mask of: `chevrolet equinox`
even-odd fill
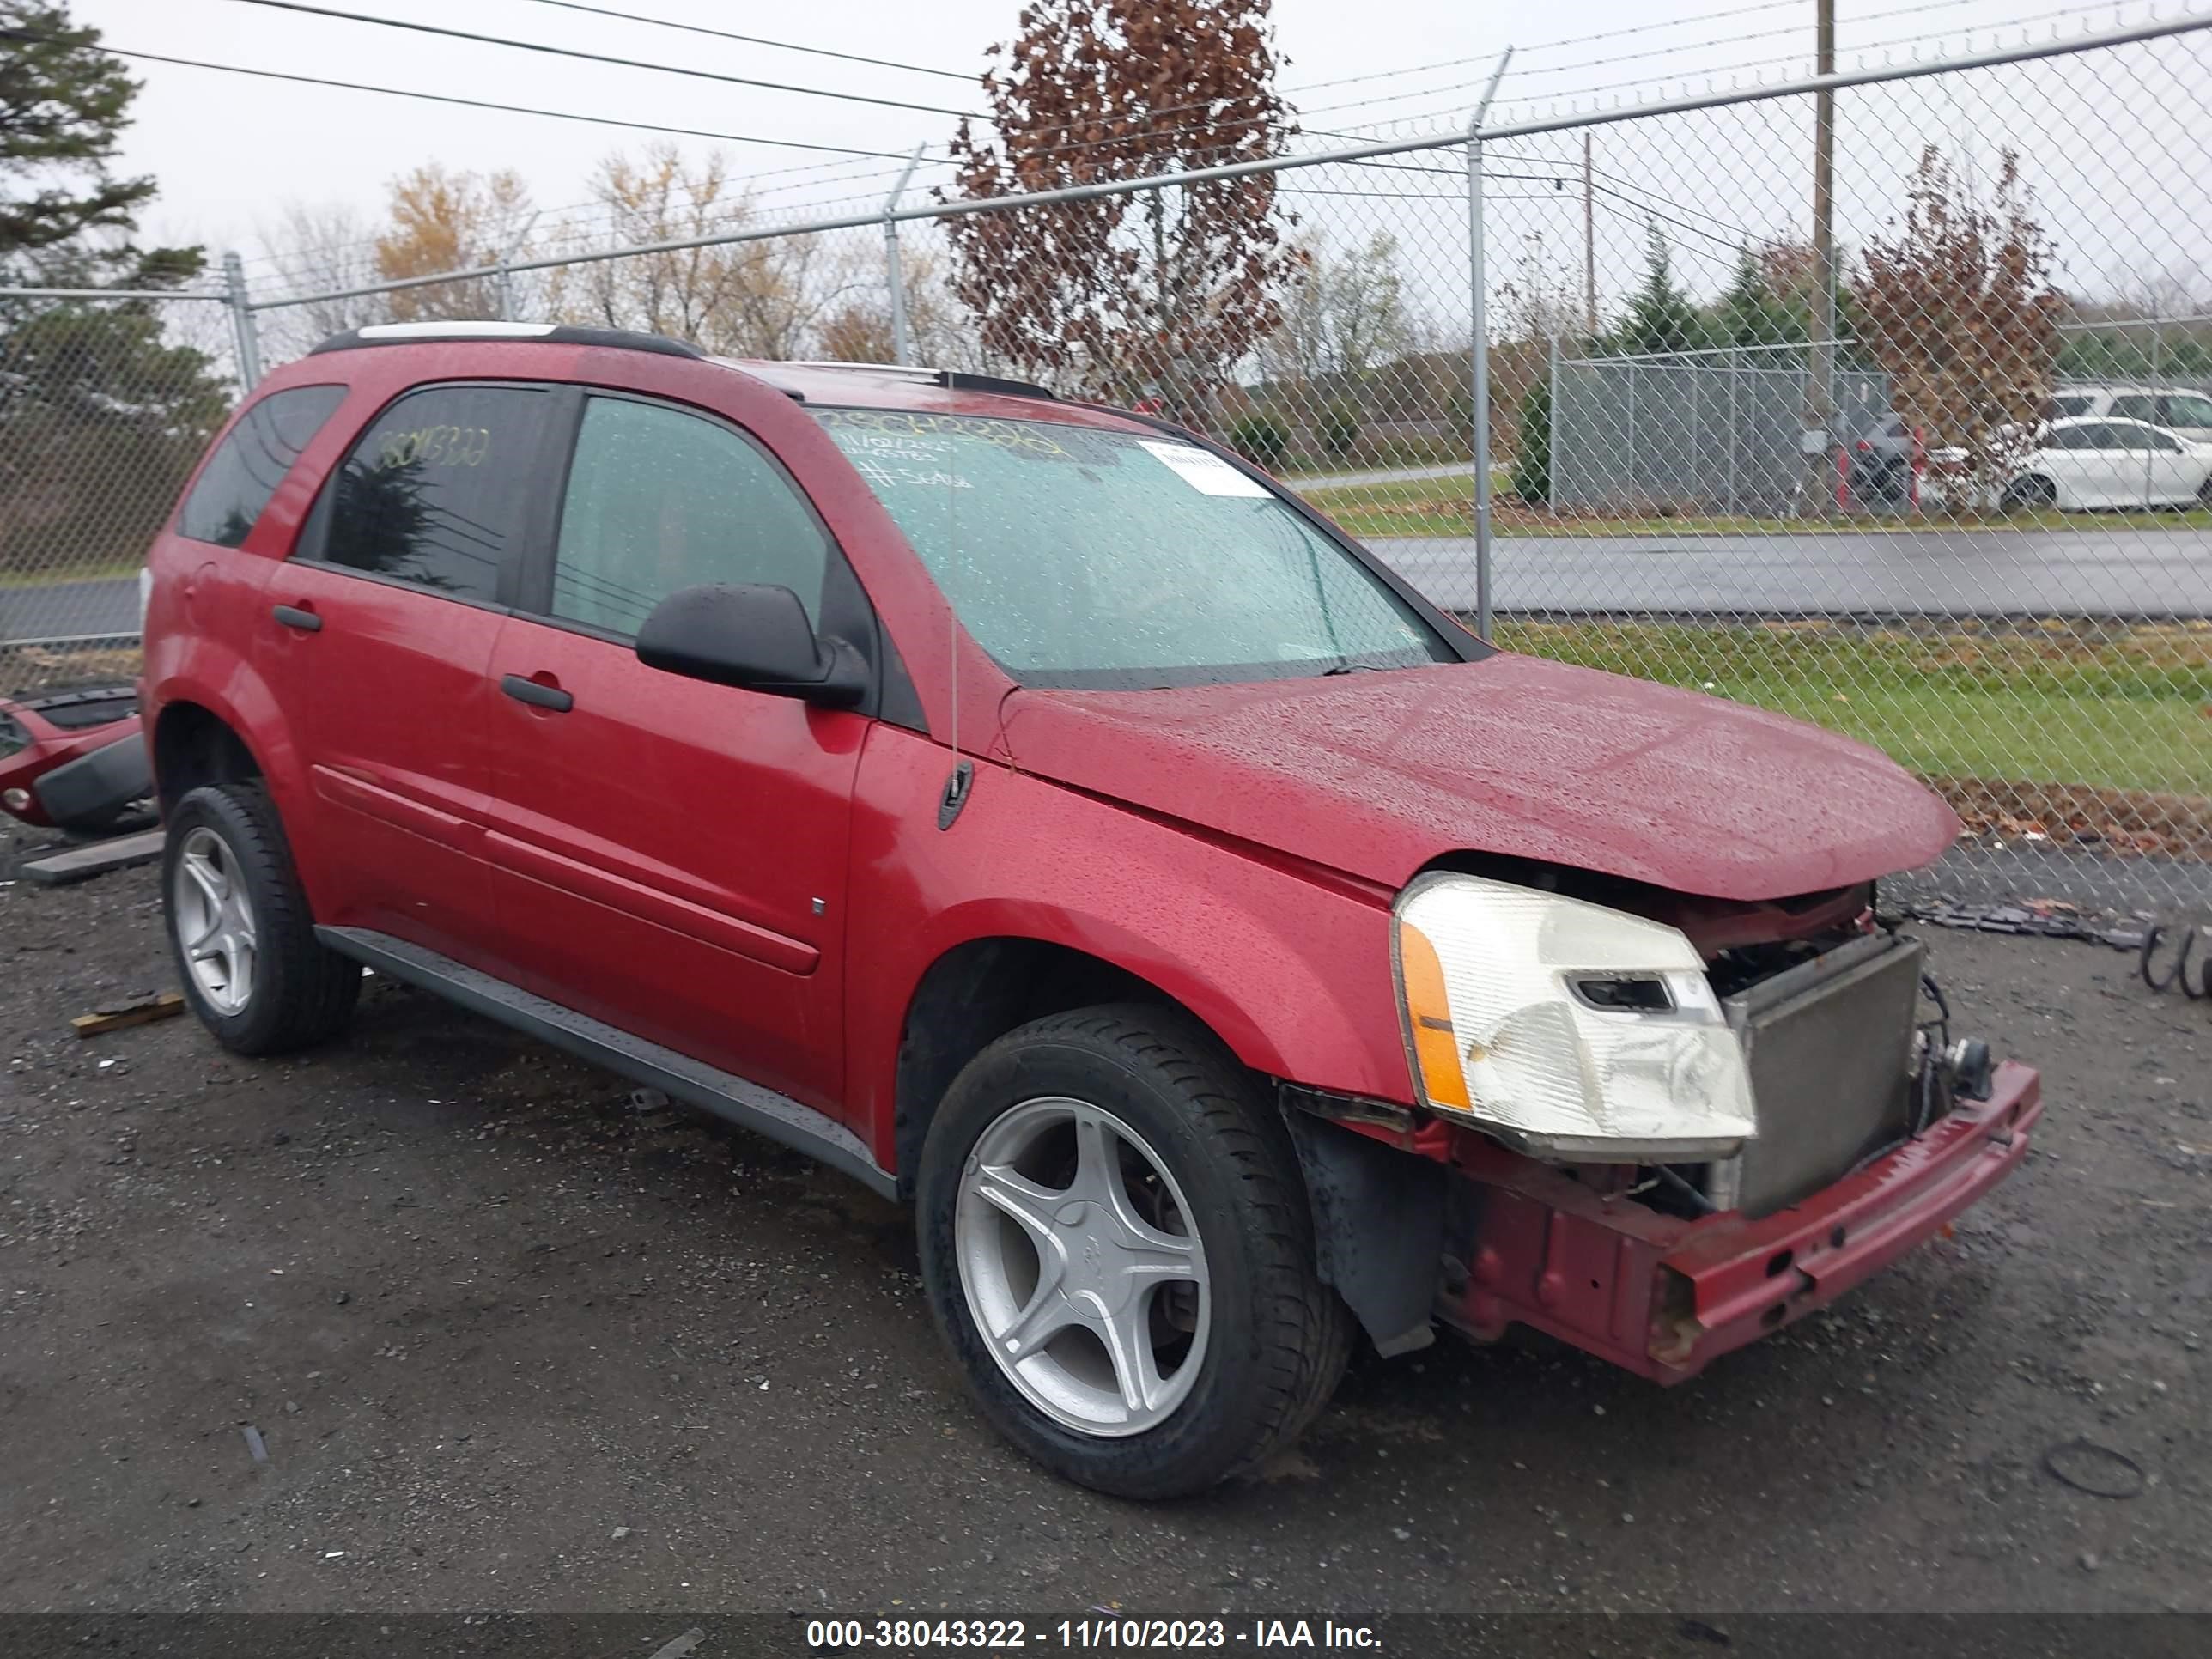
[[[884,366],[726,362],[659,337],[544,324],[369,326],[337,337],[255,386],[190,483],[146,566],[143,703],[167,833],[162,890],[185,994],[219,1042],[251,1056],[325,1041],[347,1024],[366,964],[801,1150],[915,1208],[926,1287],[944,1336],[993,1424],[1045,1466],[1104,1492],[1164,1498],[1253,1468],[1322,1408],[1358,1340],[1389,1354],[1525,1324],[1666,1384],[1829,1302],[1933,1234],[2021,1162],[2039,1106],[2038,1074],[1951,1032],[1917,942],[1877,920],[1875,883],[1940,855],[1957,831],[1948,807],[1878,752],[1746,706],[1498,650],[1431,605],[1366,550],[1234,454],[1182,428],[1002,380]]]

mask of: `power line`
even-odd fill
[[[698,25],[582,3],[578,0],[534,0],[538,3],[569,10],[748,44],[839,59],[843,61],[976,83],[977,74],[951,71],[725,31]]]
[[[1624,53],[1609,53],[1520,72],[1511,77],[1516,82],[1569,73],[1595,66],[1603,66],[1686,53],[1708,45],[1737,46],[1756,40],[1798,36],[1802,25],[1794,24],[1734,35],[1721,42],[1698,42],[1664,45]],[[1978,3],[1975,0],[1923,0],[1920,4],[1875,13],[1850,20],[1856,25],[1870,24],[1901,16],[1915,16]],[[1682,72],[1693,76],[1701,71],[1691,70]]]
[[[1802,0],[1765,0],[1759,3],[1575,37],[1568,37],[1515,48],[1517,55],[1599,41],[1610,40],[1662,29],[1681,27],[1707,22],[1796,7]]]
[[[415,90],[115,48],[103,44],[94,49],[112,56],[336,88],[416,99],[504,112],[512,112],[629,129],[714,139],[727,143],[756,144],[877,159],[903,161],[908,158],[899,153],[729,133],[521,106]],[[52,39],[21,30],[0,30],[0,37],[33,41]]]
[[[1743,251],[1741,244],[1682,220],[1658,213],[1623,196],[1622,200],[1631,200],[1635,212],[1601,200],[1596,205],[1619,217],[1645,224],[1656,221],[1674,226],[1677,229],[1705,240],[1739,253]],[[1595,191],[1598,196],[1616,195],[1620,193],[1600,185]]]
[[[304,3],[302,0],[234,0],[238,3],[337,20],[346,21],[612,65],[682,75],[724,83],[941,115],[988,121],[990,118],[957,109],[726,74],[686,65],[654,63],[504,37],[487,35],[423,22],[362,14]]]
[[[1699,80],[1711,86],[1723,76],[1736,76],[1749,70],[1808,64],[1814,53],[1802,51],[1758,59],[1711,66],[1563,90],[1555,89],[1528,93],[1511,102],[1555,106],[1610,91],[1635,88],[1661,90],[1670,82],[1686,86]],[[2090,8],[2077,3],[2057,9],[2008,18],[1982,31],[1967,25],[1867,43],[1852,49],[1851,56],[1863,65],[1875,52],[1887,54],[1897,50],[1983,33],[2000,39],[2009,30],[2019,29],[2024,41],[2032,25],[2046,21],[2081,18]],[[1931,10],[1964,0],[1939,0]],[[1429,119],[1452,114],[1454,111],[1431,112]],[[2137,0],[2117,0],[2119,5],[2136,3]],[[1414,116],[1401,118],[1410,121],[1425,118]]]

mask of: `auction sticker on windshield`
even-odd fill
[[[1189,445],[1139,440],[1139,447],[1158,459],[1197,490],[1210,495],[1267,498],[1269,493],[1264,485],[1236,469],[1219,456]]]

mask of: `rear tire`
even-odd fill
[[[985,1048],[953,1081],[927,1133],[916,1186],[922,1273],[939,1327],[991,1422],[1014,1444],[1060,1476],[1103,1492],[1146,1500],[1182,1496],[1252,1469],[1297,1437],[1324,1406],[1346,1365],[1354,1328],[1348,1310],[1316,1274],[1309,1202],[1288,1131],[1262,1086],[1200,1026],[1171,1009],[1124,1004],[1053,1016],[1021,1027]],[[1142,1214],[1133,1228],[1085,1171],[1111,1166],[1117,1192]],[[1118,1358],[1134,1340],[1148,1351],[1134,1365]],[[1038,1199],[1022,1221],[1009,1216],[1030,1194]],[[1084,1163],[1088,1146],[1103,1146],[1103,1165]],[[998,1346],[1030,1348],[1002,1364]]]
[[[188,792],[168,818],[162,866],[167,927],[185,995],[203,1024],[224,1047],[240,1054],[268,1056],[326,1041],[346,1025],[359,994],[361,968],[319,943],[276,811],[262,783],[255,781],[203,787]]]

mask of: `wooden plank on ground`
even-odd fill
[[[185,1006],[183,996],[177,992],[166,992],[139,1002],[104,1008],[92,1013],[75,1017],[70,1023],[77,1036],[82,1038],[169,1018],[181,1012]]]
[[[154,861],[161,856],[163,833],[159,828],[80,847],[23,864],[21,872],[33,882],[49,886],[68,884],[113,870]]]

